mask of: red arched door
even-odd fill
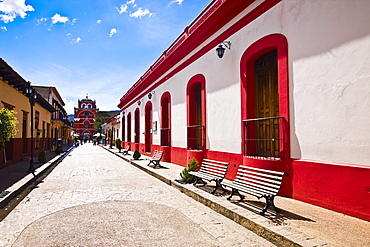
[[[148,102],[145,108],[145,152],[150,153],[151,153],[152,139],[152,106],[151,102]]]

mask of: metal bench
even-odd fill
[[[263,210],[258,214],[264,215],[267,210],[272,205],[276,212],[281,212],[274,204],[274,198],[280,190],[282,177],[283,179],[284,172],[273,171],[269,170],[251,167],[245,166],[240,166],[237,172],[236,178],[232,181],[226,180],[222,181],[222,185],[232,188],[231,196],[227,197],[229,201],[234,194],[240,195],[239,196],[242,201],[245,197],[238,192],[242,191],[248,194],[255,196],[259,199],[263,197],[266,199],[266,204]]]
[[[155,150],[152,157],[149,159],[150,161],[148,165],[149,166],[150,164],[154,164],[154,166],[152,167],[156,168],[157,166],[162,167],[160,164],[160,159],[161,161],[164,152],[163,151],[159,151]]]
[[[211,181],[215,181],[216,185],[215,189],[210,193],[214,194],[219,187],[220,187],[225,190],[222,186],[221,183],[225,176],[229,165],[230,163],[212,160],[208,159],[204,159],[202,163],[199,171],[192,171],[188,173],[196,177],[196,181],[192,184],[195,185],[199,182],[202,182],[205,186],[206,184],[205,180],[206,181],[211,182]]]
[[[124,155],[128,155],[128,151],[130,150],[130,146],[127,146],[126,148],[122,150],[122,154]]]

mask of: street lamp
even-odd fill
[[[37,93],[35,89],[32,87],[30,82],[28,82],[26,88],[26,94],[29,99],[30,104],[31,118],[31,152],[30,163],[29,167],[28,172],[33,174],[34,175],[35,168],[34,167],[33,161],[34,147],[33,133],[34,129],[34,119],[33,108],[36,102],[37,97]]]

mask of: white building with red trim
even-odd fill
[[[369,129],[370,117],[370,1],[363,0],[345,1],[268,0],[213,0],[141,77],[122,97],[119,104],[121,121],[120,136],[124,143],[141,152],[151,154],[156,149],[164,151],[164,160],[185,166],[190,158],[202,159],[206,158],[231,162],[227,178],[234,179],[238,165],[247,165],[286,172],[280,194],[370,221],[370,133]],[[216,48],[221,44],[225,50],[222,58],[217,57]]]

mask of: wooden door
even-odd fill
[[[152,107],[149,105],[148,105],[145,110],[145,152],[150,153],[151,153],[152,137]]]
[[[200,150],[202,148],[202,105],[201,84],[199,84],[194,88],[195,100],[195,118],[196,132],[196,148]]]
[[[257,141],[256,146],[256,155],[267,157],[279,157],[279,119],[265,119],[279,116],[279,100],[278,89],[277,66],[277,50],[273,50],[264,54],[257,59],[254,66],[255,74],[256,115],[256,118],[261,120],[256,121],[256,137]]]

